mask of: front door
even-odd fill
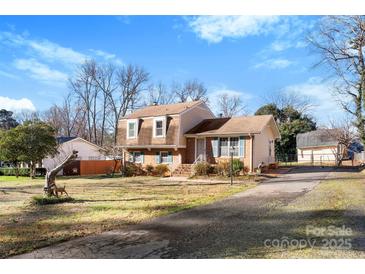
[[[198,156],[200,161],[205,161],[206,159],[205,142],[205,138],[198,138],[197,141],[196,158],[197,160]]]

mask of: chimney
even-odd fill
[[[219,118],[223,118],[223,113],[219,113]]]
[[[155,101],[151,104],[154,106],[157,106],[158,105],[157,101]]]

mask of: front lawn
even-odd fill
[[[32,196],[42,194],[44,181],[40,179],[32,180],[26,177],[19,178],[0,176],[0,258],[33,250],[33,249],[63,241],[73,238],[119,228],[155,217],[211,202],[252,187],[254,183],[244,184],[236,184],[232,186],[227,183],[218,184],[165,181],[150,177],[120,178],[110,178],[100,177],[64,179],[56,181],[59,186],[66,185],[66,190],[74,200],[68,203],[39,206],[31,204]]]

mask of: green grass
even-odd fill
[[[70,202],[58,204],[36,205],[32,204],[32,197],[43,194],[43,179],[38,179],[20,178],[16,180],[3,177],[0,182],[0,257],[3,258],[8,256],[30,251],[37,248],[74,238],[120,228],[141,222],[154,217],[171,213],[215,201],[254,186],[254,184],[236,184],[232,187],[227,183],[202,184],[189,182],[183,182],[161,181],[155,178],[149,177],[119,178],[103,177],[76,178],[70,179],[62,178],[56,181],[59,186],[66,185],[66,190],[74,200]]]
[[[31,203],[34,205],[43,205],[56,204],[70,202],[74,201],[74,199],[73,198],[68,196],[60,197],[51,196],[51,197],[46,196],[42,195],[36,195],[38,196],[33,196],[32,199]]]

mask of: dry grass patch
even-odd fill
[[[74,238],[119,228],[155,217],[211,202],[252,187],[253,184],[245,185],[237,184],[233,186],[226,184],[206,184],[163,181],[150,177],[122,178],[78,178],[58,180],[60,186],[66,185],[67,190],[74,201],[61,204],[41,205],[32,205],[31,201],[33,196],[42,194],[43,180],[31,180],[27,178],[16,180],[12,178],[4,179],[0,179],[0,258],[29,251],[37,248]]]

